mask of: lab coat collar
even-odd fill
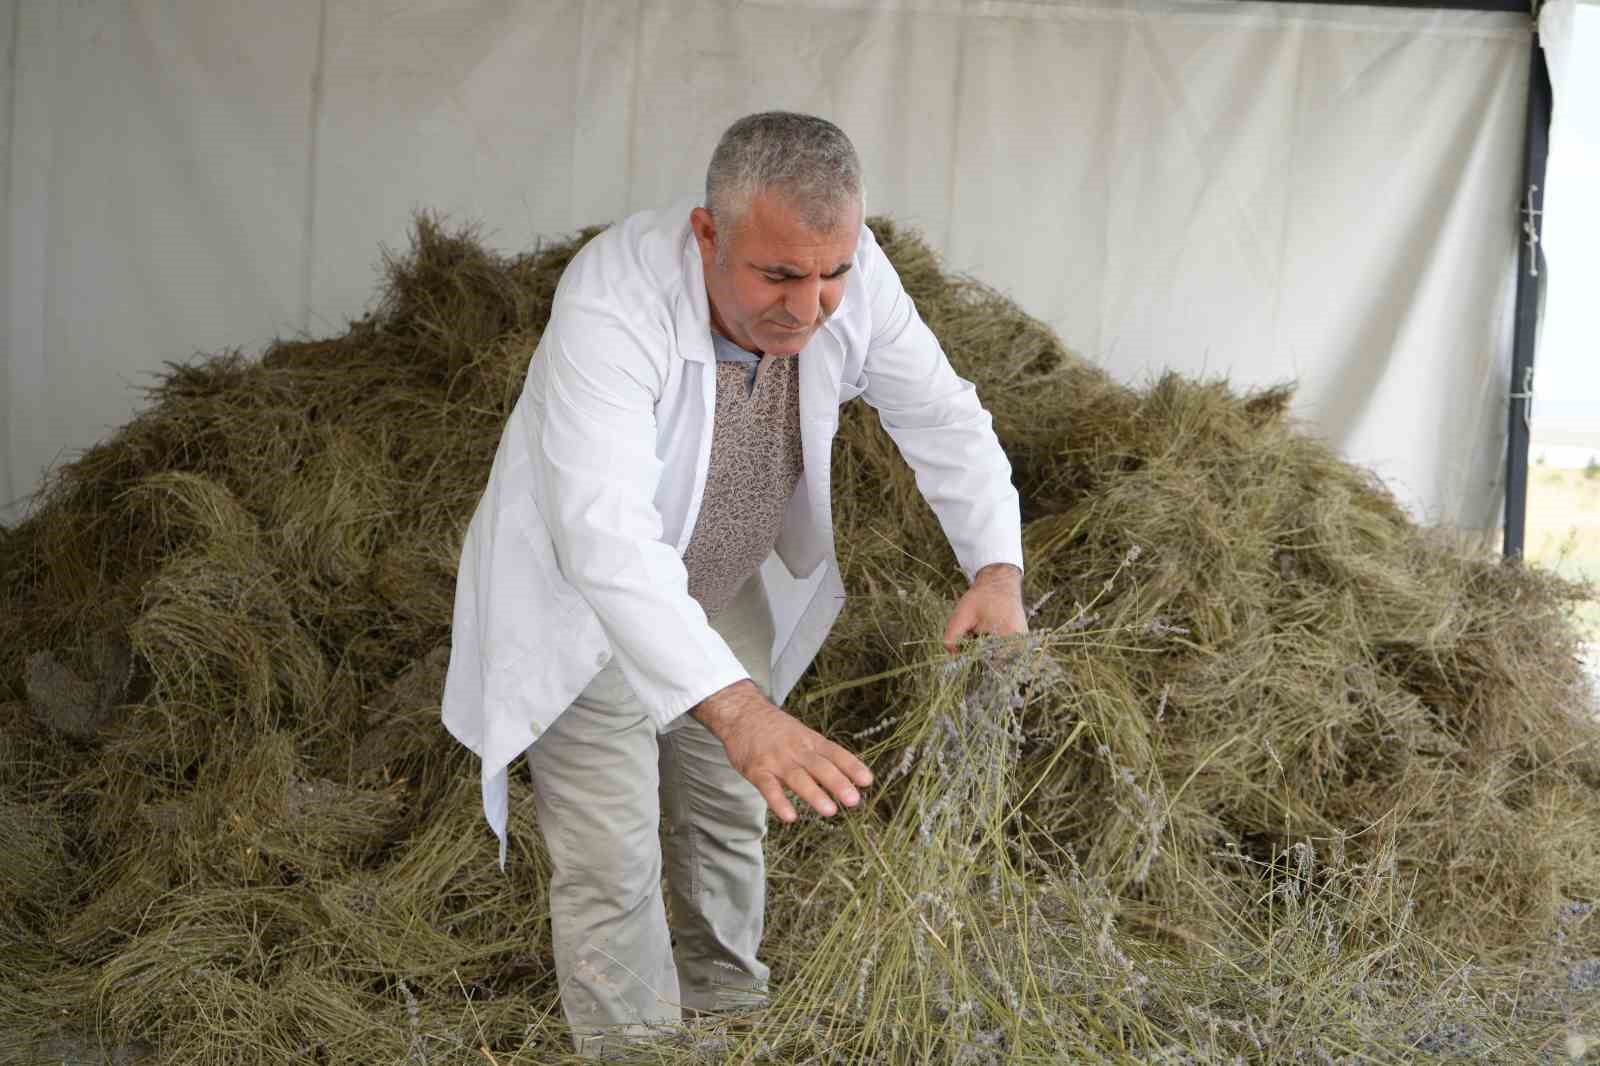
[[[678,302],[677,312],[678,350],[681,357],[690,361],[709,364],[715,362],[710,330],[709,300],[705,287],[702,260],[693,229],[688,225],[685,211],[683,245],[681,253],[683,277],[682,296]]]

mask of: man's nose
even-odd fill
[[[785,310],[797,325],[809,325],[818,319],[821,297],[821,287],[818,281],[807,279],[793,282],[787,287],[785,305]]]

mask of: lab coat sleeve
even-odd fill
[[[956,375],[934,334],[922,320],[893,267],[867,227],[863,226],[857,258],[871,309],[872,331],[864,367],[866,386],[863,396],[913,471],[918,488],[935,513],[969,583],[981,567],[1001,561],[1023,568],[1019,497],[1011,481],[1012,468],[992,428],[992,416],[980,404],[974,384]]]
[[[656,454],[655,401],[660,394],[670,341],[664,326],[617,309],[616,299],[588,300],[569,295],[557,299],[539,356],[544,360],[545,412],[538,441],[528,441],[528,451],[540,472],[555,555],[563,576],[594,609],[626,680],[658,726],[664,726],[713,693],[749,675],[687,590],[687,571],[675,548],[662,540],[663,521],[653,499],[663,467]]]

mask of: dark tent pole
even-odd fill
[[[1524,547],[1535,351],[1542,258],[1539,240],[1542,229],[1542,208],[1553,92],[1536,30],[1532,42],[1521,198],[1518,215],[1521,224],[1511,376],[1503,553],[1507,559],[1521,559]]]

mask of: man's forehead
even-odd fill
[[[781,198],[762,192],[752,199],[739,228],[738,239],[746,255],[755,259],[811,261],[819,258],[836,260],[835,265],[852,260],[858,243],[860,228],[859,207],[853,205],[845,211],[839,225],[830,230],[820,231],[808,225],[802,213]]]
[[[792,272],[807,273],[812,269],[819,267],[825,272],[832,272],[851,263],[854,257],[856,243],[853,239],[842,244],[838,242],[828,245],[784,248],[776,246],[756,247],[746,247],[746,258],[753,265],[764,268],[781,268]]]
[[[820,266],[826,273],[853,262],[859,239],[859,230],[851,230],[825,235],[817,235],[811,239],[791,240],[750,232],[743,235],[741,251],[743,258],[755,265],[763,267],[788,267],[804,273]]]

